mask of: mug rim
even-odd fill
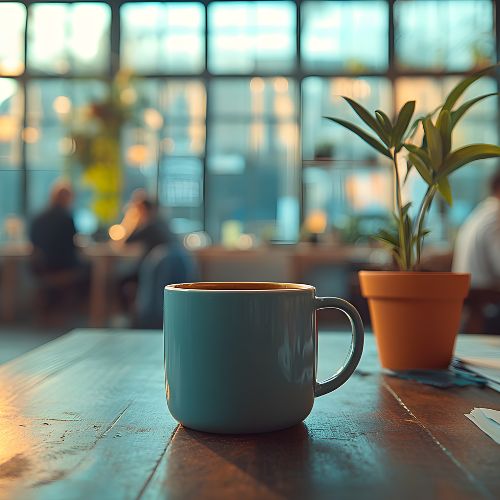
[[[164,287],[165,291],[193,292],[212,293],[216,292],[237,293],[252,293],[301,292],[311,292],[315,293],[315,287],[306,284],[263,281],[231,281],[225,282],[210,281],[206,282],[198,282],[170,284]]]

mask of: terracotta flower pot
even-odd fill
[[[456,337],[459,328],[463,301],[469,291],[470,275],[459,273],[359,271],[362,296],[368,299],[371,319],[381,363],[384,368],[395,370],[424,369],[444,369],[450,364]]]

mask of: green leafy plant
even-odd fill
[[[394,171],[396,208],[393,215],[394,225],[380,231],[375,237],[390,250],[400,270],[405,271],[418,270],[424,239],[429,232],[425,227],[425,218],[438,192],[448,204],[452,205],[452,194],[448,177],[458,169],[474,161],[487,158],[500,157],[500,147],[492,144],[472,144],[452,150],[453,130],[460,120],[474,104],[498,93],[492,93],[478,96],[457,106],[457,103],[467,88],[495,67],[490,67],[475,73],[459,82],[451,91],[442,105],[428,115],[412,120],[415,109],[415,101],[410,101],[404,104],[393,122],[384,111],[376,110],[373,115],[357,102],[347,97],[342,97],[371,131],[368,131],[348,121],[333,117],[324,117],[351,131],[377,151],[391,161]],[[412,217],[409,212],[412,203],[402,204],[402,190],[410,172],[414,168],[427,185],[427,190],[420,203],[416,216]],[[423,128],[423,139],[419,145],[412,143],[418,129]],[[403,177],[400,173],[398,162],[406,161],[406,172]]]

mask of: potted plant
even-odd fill
[[[469,274],[426,272],[418,271],[424,240],[429,231],[425,225],[426,216],[438,193],[450,206],[453,200],[448,176],[472,161],[500,156],[500,147],[492,144],[472,144],[456,149],[452,147],[453,130],[459,121],[474,104],[494,94],[481,95],[457,106],[459,99],[468,87],[493,68],[487,68],[466,78],[453,88],[442,105],[432,113],[412,121],[416,101],[408,101],[402,108],[393,122],[384,111],[377,110],[373,115],[354,100],[343,97],[371,132],[345,120],[331,117],[326,118],[350,130],[393,163],[396,203],[392,226],[381,230],[375,237],[389,249],[399,270],[395,271],[363,271],[359,273],[362,295],[368,299],[372,323],[382,367],[394,370],[423,369],[444,369],[450,364],[460,320],[463,301],[468,292],[470,280]],[[416,170],[428,187],[420,202],[415,216],[409,210],[415,202],[403,203],[402,189],[412,168]],[[416,130],[423,129],[423,141],[418,145],[414,143]]]

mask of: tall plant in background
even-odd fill
[[[91,191],[92,195],[90,207],[95,216],[100,227],[106,228],[115,221],[120,212],[123,183],[123,171],[120,147],[120,137],[123,125],[137,120],[138,107],[130,73],[121,71],[110,83],[106,94],[100,99],[96,99],[61,116],[61,118],[68,128],[71,146],[68,150],[67,160],[71,177],[75,178]]]
[[[418,269],[424,238],[429,232],[425,227],[425,220],[437,192],[441,195],[448,204],[452,205],[452,194],[449,181],[449,175],[469,163],[481,159],[500,157],[500,147],[492,144],[472,144],[452,150],[452,140],[453,130],[459,121],[474,104],[497,93],[481,95],[456,106],[458,101],[469,86],[494,68],[489,67],[464,79],[453,88],[442,105],[429,115],[412,120],[415,108],[415,101],[406,102],[393,122],[384,111],[376,110],[374,115],[352,99],[343,97],[358,116],[375,134],[375,136],[352,123],[338,118],[330,117],[326,118],[350,130],[381,154],[390,159],[394,169],[396,203],[393,227],[380,230],[375,237],[389,248],[401,271],[410,271]],[[402,204],[402,189],[413,167],[427,185],[427,190],[420,203],[416,216],[412,217],[409,212],[412,202]],[[421,126],[423,130],[423,138],[420,146],[412,143],[417,131]],[[402,177],[398,163],[404,158],[406,165],[406,172]]]

